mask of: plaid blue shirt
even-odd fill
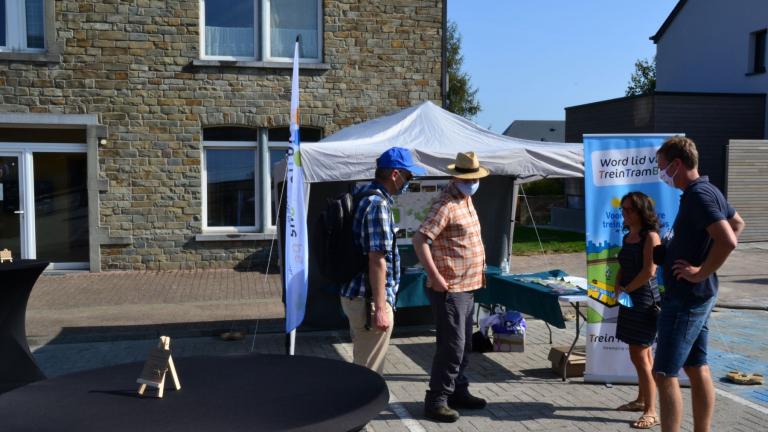
[[[355,194],[369,190],[376,189],[381,193],[363,197],[356,210],[353,222],[353,231],[355,244],[366,254],[372,251],[385,252],[386,268],[386,280],[385,284],[387,301],[394,308],[400,277],[400,258],[396,247],[393,254],[393,243],[395,239],[395,225],[391,207],[393,200],[383,185],[374,181],[369,184],[358,189]],[[341,292],[341,296],[351,298],[365,296],[367,272],[357,275]]]

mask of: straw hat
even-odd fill
[[[489,175],[490,171],[486,168],[480,165],[477,156],[474,152],[459,152],[456,157],[456,163],[447,165],[447,172],[453,176],[460,179],[477,179],[485,177]]]

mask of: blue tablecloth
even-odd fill
[[[526,278],[543,278],[569,276],[563,270],[552,270],[545,272],[522,274],[512,274],[504,275],[498,274],[488,275],[485,288],[476,292],[475,301],[484,304],[500,304],[509,309],[518,311],[539,318],[560,329],[564,329],[565,325],[558,297],[565,294],[555,292],[550,287],[536,283],[523,281]],[[571,294],[584,293],[580,290],[574,290]]]
[[[396,308],[405,308],[412,307],[429,306],[430,303],[425,290],[427,277],[424,271],[411,273],[407,272],[402,272],[400,280],[400,284],[397,295],[396,304]]]
[[[426,293],[426,283],[427,279],[426,272],[422,271],[416,272],[409,272],[403,271],[401,275],[400,284],[397,296],[396,307],[401,308],[427,306],[431,305]],[[485,272],[487,280],[490,276],[500,274],[499,267],[488,266]]]

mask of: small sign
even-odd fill
[[[141,384],[138,391],[139,395],[143,396],[147,386],[157,388],[157,397],[162,399],[164,391],[166,373],[170,372],[174,387],[177,391],[181,389],[180,383],[171,354],[170,347],[170,337],[166,336],[161,336],[157,347],[150,351],[147,361],[145,363],[140,376],[137,380],[137,383]]]
[[[149,356],[139,377],[137,383],[151,385],[157,387],[161,385],[168,369],[169,360],[171,356],[171,351],[159,347],[155,347],[150,351]]]

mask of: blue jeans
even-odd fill
[[[716,301],[716,296],[704,299],[682,299],[665,295],[662,304],[657,325],[658,330],[657,345],[653,368],[653,372],[670,377],[676,377],[682,367],[692,367],[703,366],[707,364],[707,342],[709,330],[707,324],[712,309]]]

